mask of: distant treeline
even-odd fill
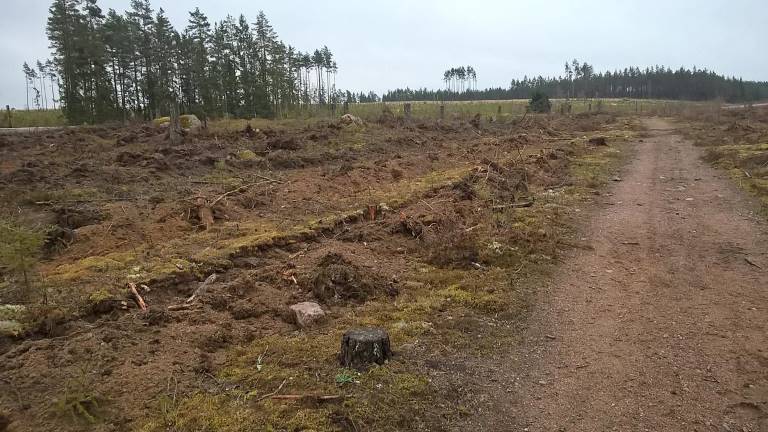
[[[458,92],[450,88],[441,90],[417,89],[413,90],[408,88],[389,91],[382,96],[383,101],[442,101],[528,99],[534,91],[540,91],[551,97],[560,98],[574,97],[585,98],[632,98],[686,100],[699,101],[721,99],[730,102],[743,102],[754,101],[768,98],[768,82],[745,81],[739,78],[722,76],[706,69],[687,69],[682,67],[676,70],[661,66],[643,69],[632,67],[619,71],[595,73],[592,65],[575,60],[566,64],[564,76],[530,78],[526,76],[521,80],[512,80],[508,88],[489,88],[482,90],[467,90]]]
[[[264,14],[259,12],[254,23],[249,23],[245,16],[231,17],[212,24],[199,8],[190,12],[187,26],[181,32],[174,29],[162,8],[155,13],[148,0],[131,0],[129,10],[123,14],[111,9],[105,14],[95,0],[53,0],[46,30],[55,57],[46,77],[56,86],[62,110],[71,123],[94,123],[131,116],[151,118],[168,113],[170,104],[179,103],[182,112],[191,112],[206,116],[234,115],[239,117],[274,116],[296,106],[327,103],[338,100],[345,95],[334,88],[337,65],[330,50],[326,47],[303,53],[280,40]],[[28,84],[38,83],[25,66]]]

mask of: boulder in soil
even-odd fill
[[[325,317],[325,313],[318,303],[311,302],[300,302],[302,303],[295,304],[289,307],[295,322],[300,328],[304,328],[311,327],[323,321]]]
[[[196,132],[200,130],[202,126],[202,123],[196,115],[192,114],[179,115],[180,126],[186,131]],[[170,117],[161,117],[154,120],[153,122],[157,127],[167,128],[170,124]]]
[[[342,366],[353,369],[360,370],[365,370],[373,364],[383,365],[388,359],[392,357],[392,353],[388,334],[383,328],[359,328],[346,331],[342,338],[339,360]]]
[[[363,120],[358,117],[351,114],[344,114],[344,115],[340,117],[339,122],[340,124],[345,125],[363,125]]]

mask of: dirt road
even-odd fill
[[[662,120],[647,121],[651,136],[636,144],[637,153],[609,194],[603,197],[604,207],[596,212],[582,240],[592,247],[571,253],[553,281],[542,289],[521,347],[483,366],[486,374],[496,376],[467,426],[482,431],[768,431],[768,238],[765,224],[749,210],[755,208],[724,175],[699,161],[698,150],[676,133],[671,124]]]

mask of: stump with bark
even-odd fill
[[[202,227],[203,225],[207,231],[213,226],[214,222],[214,217],[212,207],[205,198],[199,197],[195,203],[197,207],[200,220]]]
[[[363,370],[374,363],[381,365],[388,359],[392,357],[389,337],[386,331],[380,328],[361,328],[349,330],[343,334],[339,359],[342,366],[358,370]]]

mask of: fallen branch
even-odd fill
[[[747,263],[757,268],[762,269],[762,267],[756,263],[751,259],[748,257],[746,257],[744,258]]]
[[[252,183],[240,186],[221,195],[215,199],[211,202],[210,207],[212,207],[216,205],[219,201],[226,197],[230,195],[244,190],[256,185],[262,184],[265,182],[254,182],[256,183]]]
[[[303,399],[321,402],[332,401],[342,399],[345,397],[342,395],[310,395],[306,394],[302,395],[297,394],[295,395],[274,395],[270,397],[270,399],[279,400],[299,400]]]
[[[625,241],[620,244],[627,245],[638,245],[641,243],[634,241]]]
[[[193,305],[191,304],[176,304],[174,305],[169,305],[167,308],[168,311],[178,311],[187,310],[191,309]]]
[[[228,184],[225,182],[219,181],[215,181],[195,180],[190,180],[190,183],[193,184],[206,184],[223,185]]]
[[[71,204],[89,203],[96,202],[110,202],[129,201],[138,200],[142,197],[125,197],[123,198],[112,198],[90,199],[69,200],[51,201],[42,201],[34,202],[34,204],[39,205]]]
[[[502,205],[496,205],[492,207],[492,209],[497,210],[508,208],[522,208],[529,207],[533,206],[534,202],[532,201],[524,201],[522,202],[518,202]]]
[[[206,280],[202,282],[194,292],[185,302],[186,304],[190,304],[194,302],[197,298],[204,294],[208,286],[215,281],[217,277],[217,273],[212,273]]]
[[[299,256],[303,255],[308,251],[309,247],[308,246],[306,247],[298,252],[297,252],[293,254],[289,255],[289,259],[294,259],[298,257]]]
[[[178,311],[187,310],[191,309],[194,305],[195,300],[201,296],[206,292],[208,286],[215,281],[217,277],[217,273],[212,273],[209,277],[198,286],[190,297],[183,303],[179,304],[169,305],[167,308],[168,311]]]
[[[129,282],[129,286],[131,291],[135,298],[137,303],[141,309],[143,311],[147,311],[148,307],[136,288],[136,286],[133,282]]]
[[[268,398],[272,398],[274,396],[280,391],[287,381],[285,378],[275,391],[272,392],[262,396],[255,400],[255,402],[259,402],[260,401]]]
[[[258,174],[252,174],[255,176],[259,178],[280,184],[284,184],[285,182],[272,178]]]

